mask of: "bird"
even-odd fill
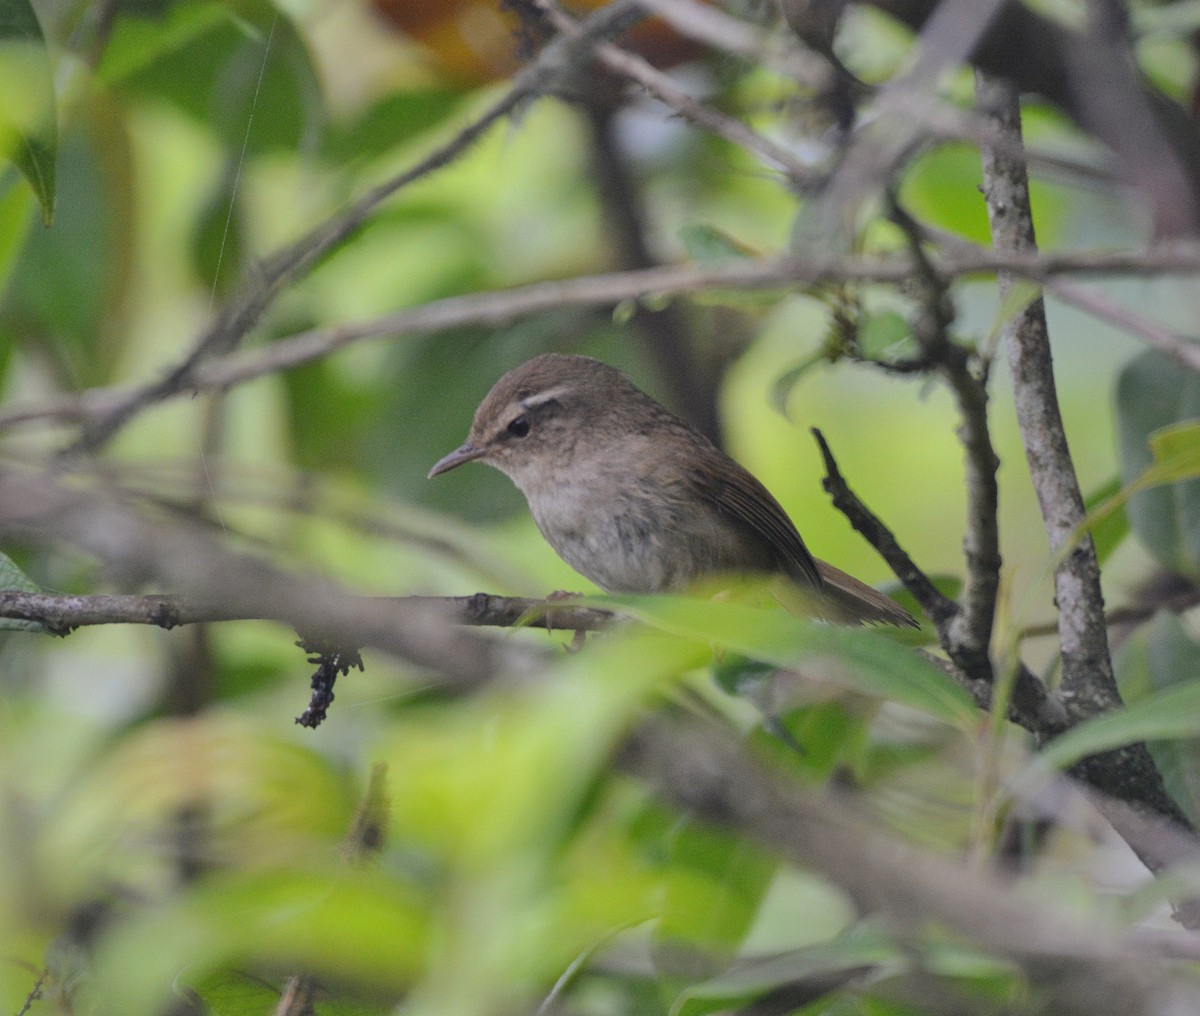
[[[726,576],[780,576],[801,593],[808,612],[834,623],[918,627],[912,616],[892,599],[834,566],[811,555],[793,522],[767,488],[743,466],[633,383],[625,373],[597,359],[575,354],[545,353],[503,374],[478,406],[466,442],[432,465],[430,479],[475,460],[504,472],[524,496],[541,534],[564,561],[606,592],[615,594],[683,592],[703,581]]]

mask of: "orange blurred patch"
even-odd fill
[[[520,20],[513,12],[501,9],[498,0],[372,0],[372,6],[387,23],[410,37],[432,53],[444,74],[464,84],[476,84],[508,76],[521,65],[518,54],[522,38]],[[673,66],[698,57],[703,50],[695,43],[681,36],[660,19],[648,19],[638,25],[622,40],[623,44],[660,68]],[[579,0],[574,6],[581,14],[604,6],[605,0]]]

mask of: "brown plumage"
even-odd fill
[[[801,589],[814,612],[833,621],[916,626],[912,617],[886,596],[831,565],[814,559],[781,506],[756,478],[708,440],[638,388],[623,373],[593,358],[545,353],[503,375],[478,407],[467,442],[434,465],[430,477],[477,459],[505,472],[523,493],[542,534],[566,562],[608,592],[661,592],[682,590],[701,578],[725,574],[784,575]]]

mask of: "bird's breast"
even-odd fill
[[[586,577],[608,592],[647,593],[681,590],[700,577],[711,573],[744,570],[751,554],[738,535],[715,512],[683,491],[675,491],[660,484],[638,483],[636,473],[596,483],[591,476],[543,488],[522,488],[538,527],[559,556]]]

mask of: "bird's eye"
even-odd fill
[[[522,415],[515,418],[508,424],[507,429],[508,433],[518,438],[523,438],[529,434],[531,426],[528,416]]]

